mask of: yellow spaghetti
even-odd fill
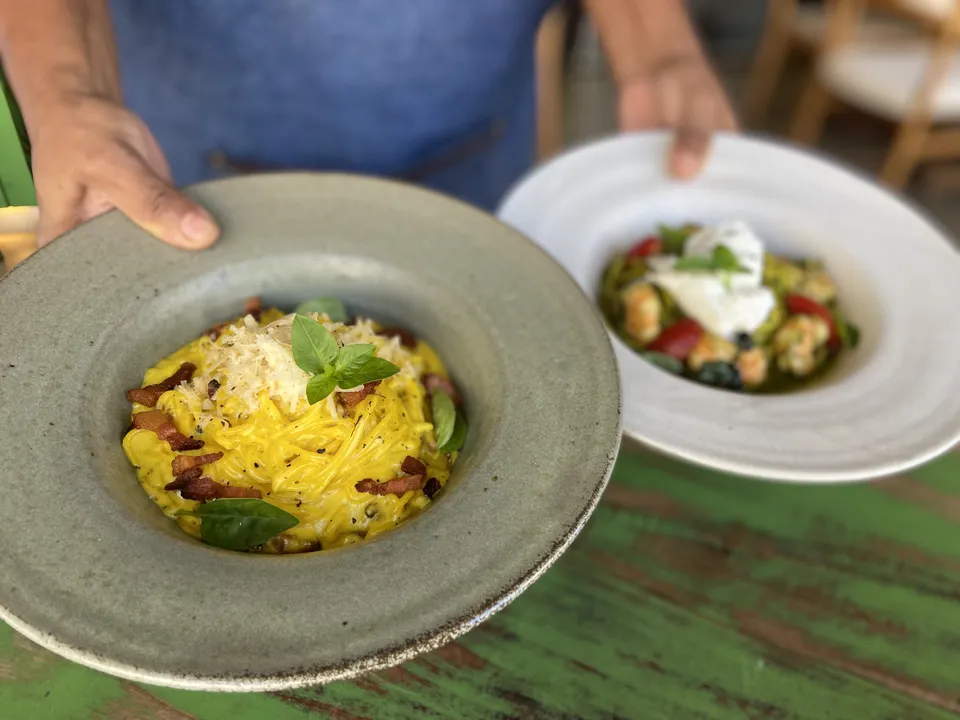
[[[200,504],[166,488],[174,479],[175,457],[223,453],[221,458],[202,466],[204,476],[224,486],[257,490],[262,500],[293,515],[299,523],[252,550],[271,552],[297,552],[338,547],[374,537],[416,514],[431,501],[423,487],[393,495],[362,492],[356,486],[367,478],[380,482],[401,476],[405,457],[419,458],[435,488],[446,483],[457,453],[438,450],[424,375],[448,376],[437,354],[422,340],[403,346],[399,337],[381,334],[381,326],[367,319],[348,324],[331,321],[327,315],[309,315],[331,333],[340,346],[362,343],[374,346],[376,355],[400,368],[352,407],[341,389],[310,405],[305,389],[310,376],[295,364],[291,347],[292,316],[271,308],[233,322],[214,339],[205,334],[146,371],[144,386],[162,382],[187,362],[196,367],[191,379],[162,393],[152,409],[133,402],[133,414],[161,410],[181,434],[203,441],[203,448],[177,452],[155,430],[130,429],[122,446],[148,496],[188,533],[200,537],[202,518],[181,514],[196,510]]]

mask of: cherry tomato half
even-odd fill
[[[836,349],[842,343],[831,311],[823,305],[805,296],[796,294],[789,294],[784,297],[784,303],[789,314],[794,315],[802,314],[815,316],[824,320],[827,324],[830,332],[829,345],[832,349]]]
[[[659,254],[663,248],[663,242],[659,237],[650,235],[644,238],[633,245],[627,254],[628,259],[633,258],[646,257],[652,255]]]
[[[657,338],[653,340],[646,349],[650,351],[662,353],[684,361],[703,336],[703,330],[695,320],[685,318],[664,329]]]

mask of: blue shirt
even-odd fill
[[[538,25],[551,0],[112,0],[111,7],[116,33],[126,103],[146,120],[167,156],[179,185],[250,169],[311,169],[361,172],[408,179],[454,195],[491,210],[509,185],[532,164],[535,148],[534,44]]]

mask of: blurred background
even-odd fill
[[[956,237],[960,230],[960,0],[687,0],[687,5],[745,129],[784,137],[823,150],[917,200]],[[563,148],[615,132],[615,89],[594,31],[578,0],[560,0],[539,29],[538,45],[540,160],[545,160]],[[0,97],[0,274],[32,251],[36,211],[22,122],[5,88]]]
[[[779,136],[816,147],[912,196],[955,235],[960,235],[960,3],[953,0],[687,0],[701,37],[735,106],[744,129]],[[547,157],[568,146],[616,131],[616,92],[595,33],[577,1],[560,3],[542,25],[539,44],[541,157]]]

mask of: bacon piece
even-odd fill
[[[207,392],[208,398],[212,400],[219,389],[221,385],[220,382],[215,379],[213,379],[208,382],[207,388]]]
[[[214,499],[229,498],[262,498],[261,490],[256,489],[231,486],[219,483],[208,477],[200,477],[200,468],[196,467],[189,470],[179,476],[165,487],[166,490],[178,490],[182,498],[203,502]]]
[[[174,451],[196,450],[203,446],[203,441],[185,436],[179,432],[173,422],[163,411],[157,410],[135,413],[132,419],[134,428],[152,431],[156,433],[160,439],[165,440]]]
[[[401,465],[401,471],[409,475],[426,475],[426,466],[419,459],[412,456],[406,456]]]
[[[398,477],[381,483],[369,478],[363,480],[357,483],[355,487],[358,492],[367,493],[380,496],[390,494],[394,494],[400,496],[409,491],[422,489],[424,482],[424,476],[420,474]]]
[[[185,455],[179,455],[172,460],[172,470],[174,475],[178,476],[187,470],[194,468],[199,468],[199,466],[215,462],[223,457],[223,452],[217,452],[213,453],[195,456]]]
[[[459,406],[461,402],[460,395],[452,381],[437,374],[428,373],[423,375],[421,379],[429,395],[433,395],[438,390],[445,392],[451,399],[455,406]]]
[[[225,322],[214,325],[203,334],[213,341],[217,340],[222,333],[232,324],[228,322]]]
[[[127,391],[127,399],[131,402],[135,402],[148,407],[154,407],[163,393],[172,389],[185,382],[189,382],[197,366],[185,361],[175,373],[161,382],[140,388],[135,388]]]
[[[220,486],[217,488],[218,498],[261,498],[263,493],[258,489],[216,484]]]
[[[188,480],[183,487],[179,489],[181,497],[188,500],[193,500],[202,502],[214,499],[218,497],[217,488],[220,484],[207,477],[202,477]]]
[[[373,382],[364,384],[359,390],[339,393],[341,402],[348,408],[354,407],[369,395],[373,393],[377,385],[379,385],[380,381]]]
[[[170,428],[157,433],[160,438],[168,442],[171,449],[178,452],[201,449],[204,445],[204,441],[182,435],[171,422]]]
[[[398,337],[401,345],[410,348],[415,348],[417,345],[417,339],[415,335],[405,328],[397,327],[384,327],[377,334],[387,337]]]
[[[435,477],[431,477],[426,483],[423,488],[424,494],[432,501],[438,492],[443,488]]]
[[[141,388],[131,389],[127,391],[126,396],[129,402],[136,403],[149,407],[154,407],[162,394],[169,389],[160,384],[155,384]]]
[[[203,471],[201,467],[198,466],[186,469],[180,473],[176,474],[175,479],[164,487],[165,490],[170,491],[180,490],[186,487],[191,482],[198,480],[201,476]]]
[[[247,299],[245,303],[244,310],[245,315],[251,315],[259,323],[261,318],[262,310],[261,298],[258,296],[254,296]]]

